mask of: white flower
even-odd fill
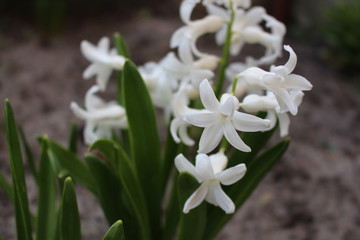
[[[295,74],[291,74],[295,67],[297,62],[297,58],[296,55],[290,46],[284,46],[284,49],[290,53],[289,59],[285,65],[281,66],[271,67],[270,72],[268,72],[256,67],[252,67],[248,69],[243,72],[238,74],[239,79],[244,79],[247,83],[253,87],[261,88],[272,92],[275,96],[278,103],[280,107],[280,112],[285,112],[289,111],[293,115],[297,115],[298,107],[291,96],[291,92],[296,91],[306,91],[311,90],[312,86],[310,82],[303,77],[299,75]]]
[[[285,26],[274,18],[267,15],[265,9],[261,7],[254,7],[247,11],[240,9],[234,9],[235,13],[235,18],[232,27],[232,33],[230,53],[233,55],[239,54],[245,43],[254,44],[260,44],[266,47],[265,55],[257,60],[250,58],[252,61],[256,61],[258,65],[271,64],[281,53],[281,46],[283,37],[285,33]],[[212,4],[206,6],[209,13],[220,17],[228,21],[230,21],[231,10],[224,9]],[[224,44],[226,38],[227,30],[226,26],[224,26],[216,33],[216,40],[219,45]],[[270,33],[264,30],[258,25],[264,20],[266,25],[270,30]]]
[[[189,112],[184,115],[184,120],[189,123],[196,126],[205,128],[200,139],[198,153],[207,153],[213,150],[220,142],[223,136],[228,140],[230,144],[241,151],[250,152],[251,150],[241,139],[236,131],[236,130],[248,132],[253,132],[265,130],[269,128],[271,123],[269,120],[264,120],[252,115],[236,111],[239,105],[237,98],[229,94],[224,94],[221,98],[220,103],[217,99],[209,82],[205,79],[201,83],[199,88],[201,100],[206,110],[200,110]]]
[[[191,48],[192,53],[199,57],[206,55],[207,54],[202,53],[197,49],[196,44],[196,40],[201,36],[207,33],[213,33],[219,30],[219,29],[225,22],[223,19],[217,16],[210,15],[201,19],[193,21],[189,21],[186,26],[184,26],[175,31],[171,38],[170,43],[170,47],[173,48],[179,47],[179,53],[187,51],[186,48]]]
[[[280,135],[282,138],[288,135],[290,123],[290,119],[287,112],[281,112],[280,107],[274,95],[269,91],[266,96],[260,96],[255,94],[251,94],[245,97],[241,103],[241,107],[247,112],[251,113],[255,113],[261,111],[268,111],[266,118],[270,120],[272,124],[270,128],[271,129],[276,126],[277,119],[279,123]],[[302,91],[292,91],[290,94],[292,98],[296,105],[296,106],[300,106],[303,96],[304,95]]]
[[[84,132],[84,137],[86,144],[91,145],[92,143],[100,138],[107,138],[111,137],[111,130],[114,128],[127,128],[127,119],[125,109],[114,102],[105,103],[105,102],[94,94],[100,90],[98,86],[92,86],[88,91],[85,98],[85,106],[86,110],[79,107],[76,103],[72,102],[71,104],[71,108],[75,115],[79,118],[86,121],[86,124]]]
[[[172,104],[172,109],[174,118],[171,122],[170,128],[170,132],[175,142],[179,144],[181,140],[185,145],[191,146],[194,145],[194,141],[190,137],[187,132],[187,129],[189,125],[188,123],[184,121],[183,116],[186,112],[190,112],[193,110],[188,107],[189,101],[189,95],[193,94],[194,90],[190,85],[186,84],[182,84],[177,92],[174,97]]]
[[[179,48],[179,55],[180,59],[179,61],[173,52],[169,53],[163,62],[163,67],[166,71],[170,73],[178,79],[181,84],[183,82],[192,84],[194,88],[198,88],[201,81],[206,78],[211,79],[215,74],[208,68],[215,68],[217,64],[218,60],[215,56],[205,56],[195,62],[191,53],[191,48],[183,48],[181,52]]]
[[[172,100],[174,95],[174,91],[178,88],[178,81],[177,77],[171,72],[167,71],[164,67],[169,56],[167,54],[159,63],[151,62],[146,63],[145,65],[138,68],[141,75],[149,91],[152,100],[155,106],[164,109],[166,116],[169,116],[171,112],[171,106],[170,104]]]
[[[86,69],[83,73],[83,78],[88,79],[94,76],[97,76],[96,82],[102,91],[104,91],[111,74],[114,69],[118,70],[122,69],[125,62],[125,58],[117,54],[115,49],[109,51],[109,46],[110,42],[108,37],[104,37],[100,39],[100,40],[97,46],[95,46],[89,42],[85,40],[81,42],[81,50],[86,59],[92,62]]]
[[[204,154],[198,154],[196,157],[196,162],[195,167],[181,154],[176,157],[175,161],[175,165],[179,172],[185,171],[194,176],[201,185],[186,201],[183,210],[184,213],[188,213],[192,209],[200,205],[203,200],[205,200],[210,203],[223,209],[228,214],[234,213],[235,209],[235,206],[233,202],[222,189],[220,183],[224,185],[230,185],[240,180],[245,175],[246,169],[245,164],[239,164],[228,169],[224,170],[227,164],[227,157],[221,152],[218,153],[210,156],[210,157]]]

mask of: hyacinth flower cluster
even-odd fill
[[[126,239],[213,239],[236,210],[241,206],[265,175],[280,158],[287,148],[289,141],[286,137],[289,133],[290,117],[297,114],[305,91],[311,90],[312,84],[302,76],[292,73],[296,67],[297,57],[290,45],[282,45],[286,29],[283,24],[268,14],[264,8],[259,6],[251,7],[251,0],[183,0],[180,6],[180,17],[184,24],[172,34],[169,45],[172,50],[158,62],[148,62],[138,67],[131,61],[124,39],[118,34],[114,35],[114,48],[110,48],[110,38],[102,37],[97,45],[84,40],[81,44],[81,52],[90,63],[83,73],[83,79],[95,79],[95,83],[85,95],[84,107],[74,101],[70,106],[75,116],[84,121],[84,141],[91,152],[85,156],[85,164],[77,157],[74,149],[67,150],[53,141],[46,139],[50,159],[55,162],[57,173],[70,176],[90,190],[99,200],[109,224],[119,220],[123,221]],[[216,55],[205,51],[198,40],[205,35],[211,35],[222,54]],[[98,95],[107,93],[113,71],[116,76],[117,98],[107,103]],[[244,56],[243,50],[246,45],[262,46],[263,53],[262,57]],[[262,150],[277,128],[284,139],[274,146]],[[193,19],[193,13],[198,5],[208,13],[200,19]],[[285,50],[288,56],[287,61],[281,65],[273,65]]]

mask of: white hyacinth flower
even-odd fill
[[[275,127],[277,120],[279,124],[280,136],[284,137],[288,135],[290,123],[290,119],[287,112],[281,112],[280,107],[273,93],[268,92],[266,96],[261,96],[254,94],[247,95],[243,100],[241,107],[247,112],[252,113],[256,113],[260,111],[267,111],[266,119],[269,119],[272,123],[270,129]],[[304,93],[301,91],[295,91],[290,93],[293,100],[297,106],[300,106]]]
[[[252,67],[238,74],[238,78],[246,81],[250,86],[264,89],[272,92],[275,96],[278,103],[280,107],[280,112],[285,112],[290,111],[291,115],[296,115],[298,111],[298,107],[295,102],[291,95],[292,92],[305,91],[311,90],[312,86],[310,82],[303,77],[299,75],[295,74],[291,74],[295,67],[297,62],[297,58],[296,55],[290,46],[286,45],[285,44],[284,49],[290,53],[289,59],[285,65],[281,66],[272,66],[269,73],[268,72],[256,67]]]
[[[223,5],[227,8],[230,8],[231,5],[233,5],[233,8],[240,8],[238,7],[249,8],[251,5],[251,0],[203,0],[204,4],[204,5],[213,4]]]
[[[232,214],[235,210],[235,206],[233,202],[222,189],[220,183],[224,185],[230,185],[240,180],[245,175],[246,169],[245,164],[239,164],[228,169],[224,170],[227,164],[227,157],[221,152],[210,156],[203,154],[198,154],[196,157],[196,162],[195,167],[181,154],[178,155],[175,160],[175,165],[179,172],[185,171],[194,176],[199,183],[201,183],[200,187],[187,199],[183,208],[183,212],[187,213],[192,209],[197,207],[205,200],[210,203],[221,208],[228,214]]]
[[[188,48],[179,49],[179,54],[180,60],[176,57],[174,53],[169,53],[163,62],[163,66],[166,71],[170,73],[178,79],[181,84],[183,82],[192,84],[194,88],[198,88],[201,81],[206,78],[211,79],[215,74],[209,69],[215,68],[217,64],[218,60],[215,56],[205,56],[197,61],[195,62],[191,53],[190,47],[186,47]]]
[[[178,143],[183,142],[185,145],[190,146],[194,145],[194,140],[188,135],[187,130],[189,123],[184,121],[183,116],[186,112],[190,112],[193,110],[188,107],[189,103],[189,96],[192,95],[195,90],[190,85],[186,84],[182,84],[177,92],[174,97],[172,104],[172,109],[174,118],[171,122],[170,128],[170,132],[175,142]]]
[[[126,59],[122,56],[118,55],[115,49],[111,50],[109,49],[110,45],[110,41],[108,37],[104,37],[99,40],[97,47],[89,42],[85,40],[81,42],[81,51],[85,58],[91,62],[90,66],[87,67],[83,73],[83,78],[88,79],[94,76],[97,77],[96,81],[98,86],[99,86],[101,91],[104,91],[111,74],[114,69],[118,70],[122,69]]]
[[[198,57],[206,56],[207,54],[202,53],[197,49],[196,44],[197,39],[201,36],[208,33],[213,33],[219,30],[225,22],[222,18],[213,15],[209,15],[201,19],[193,21],[189,21],[186,26],[184,26],[175,31],[172,36],[170,42],[170,48],[174,48],[178,47],[179,52],[184,52],[190,46],[192,53]]]
[[[251,58],[252,61],[256,61],[258,65],[271,64],[281,53],[281,44],[286,30],[284,24],[267,15],[265,9],[261,7],[254,7],[247,11],[243,9],[234,9],[235,13],[235,18],[232,27],[232,33],[230,53],[233,55],[238,55],[241,50],[246,43],[251,44],[262,44],[266,49],[265,56],[257,60]],[[206,6],[209,13],[220,17],[228,21],[230,21],[231,10],[227,10],[213,4],[210,4]],[[220,45],[224,44],[226,38],[227,30],[226,26],[224,26],[216,33],[216,42]],[[269,32],[264,30],[258,25],[264,20],[266,25],[271,31]]]
[[[199,87],[201,101],[206,110],[197,110],[184,114],[184,120],[193,125],[204,128],[199,144],[199,153],[207,153],[215,149],[224,135],[230,144],[239,150],[246,152],[250,152],[252,150],[241,139],[236,131],[253,132],[266,130],[270,127],[271,123],[269,120],[265,120],[252,115],[236,111],[239,106],[239,102],[237,98],[229,94],[224,94],[221,98],[220,102],[218,101],[210,84],[206,78],[201,83]]]
[[[111,130],[114,128],[127,128],[127,119],[125,109],[116,103],[114,102],[105,103],[105,102],[94,94],[100,90],[99,86],[92,86],[88,91],[85,98],[85,109],[83,109],[74,102],[71,103],[71,108],[74,114],[79,118],[86,121],[84,133],[84,139],[86,144],[90,145],[97,140],[101,138],[111,138]]]

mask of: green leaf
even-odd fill
[[[78,209],[76,196],[73,183],[70,177],[65,180],[63,192],[61,200],[60,211],[60,222],[59,220],[60,228],[60,240],[81,240],[81,232],[80,219]]]
[[[6,195],[14,204],[14,196],[13,189],[11,185],[6,179],[0,171],[0,189],[2,189]]]
[[[36,237],[37,240],[48,240],[55,239],[57,219],[56,206],[56,176],[51,167],[50,159],[48,158],[47,149],[47,145],[45,141],[41,141],[42,152],[41,153],[39,172],[39,184],[38,207],[38,219]]]
[[[106,159],[116,170],[119,166],[117,166],[118,162],[116,159],[117,159],[117,151],[115,147],[114,146],[114,141],[109,139],[100,139],[96,141],[89,147],[89,148],[90,151],[94,150],[98,150]]]
[[[14,196],[15,204],[15,213],[17,233],[17,239],[26,240],[31,240],[32,238],[31,216],[29,210],[26,184],[25,180],[23,163],[22,159],[16,122],[10,102],[7,99],[5,102],[5,129],[9,155],[13,185]]]
[[[77,150],[77,136],[78,138],[77,126],[76,122],[72,122],[71,124],[69,140],[68,143],[69,141],[68,149],[72,152],[76,154]]]
[[[152,227],[152,233],[153,239],[160,235],[160,214],[161,192],[161,170],[162,168],[160,158],[160,142],[157,129],[154,107],[151,101],[147,88],[134,64],[127,60],[123,69],[123,79],[122,92],[128,120],[129,128],[129,134],[132,158],[135,162],[137,173],[139,177],[142,188],[145,194],[145,198],[151,218],[150,222]]]
[[[25,151],[26,157],[27,159],[29,164],[30,170],[37,184],[39,184],[38,177],[39,179],[38,175],[34,159],[34,156],[29,146],[28,142],[24,133],[21,127],[18,128],[19,131],[21,142]]]
[[[115,33],[114,36],[115,44],[117,51],[118,54],[123,56],[127,58],[130,58],[130,56],[128,48],[126,43],[124,39],[121,35],[120,33]]]
[[[94,193],[97,194],[96,189],[96,185],[95,181],[86,164],[79,159],[73,152],[64,148],[53,141],[47,138],[46,139],[48,146],[48,152],[50,159],[54,164],[60,166],[60,170],[56,169],[58,175],[64,171],[62,170],[66,170],[65,175],[67,175],[66,172],[70,173],[70,174],[74,179]]]
[[[290,141],[289,139],[285,139],[262,154],[247,165],[247,171],[243,179],[229,187],[226,191],[231,199],[233,200],[237,209],[245,202],[263,178],[275,164],[279,161],[281,157],[285,152],[288,146]],[[209,240],[214,238],[227,222],[231,219],[232,215],[225,215],[220,209],[216,208],[212,208],[208,215],[209,222],[208,220],[204,238]]]
[[[102,240],[125,240],[124,229],[123,230],[123,225],[121,220],[119,220],[113,224],[110,228],[105,235]]]
[[[101,151],[105,149],[106,152],[102,152],[105,156],[107,155],[115,158],[111,161],[116,161],[113,166],[117,166],[116,171],[121,183],[121,187],[123,188],[126,195],[130,203],[136,219],[139,225],[139,231],[142,239],[144,240],[151,239],[149,224],[149,218],[144,196],[143,191],[141,187],[139,179],[133,165],[126,153],[115,141],[107,140],[96,143],[90,148],[94,150],[96,146],[101,148],[97,149]],[[115,150],[111,153],[109,144],[112,143],[112,148]]]
[[[188,214],[181,213],[179,228],[176,240],[189,240],[187,239],[195,240],[202,239],[206,225],[206,206],[204,202],[194,209],[192,209]],[[186,201],[196,190],[200,185],[194,177],[190,174],[186,172],[181,172],[178,179],[178,190],[179,204],[181,211]]]
[[[121,203],[122,203],[120,183],[119,179],[107,165],[93,155],[86,155],[85,158],[88,164],[89,168],[97,183],[98,195],[99,200],[105,215],[107,219],[110,224],[114,222],[120,218],[124,219],[125,211]]]

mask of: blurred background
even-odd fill
[[[298,64],[294,72],[307,78],[315,87],[306,94],[298,115],[291,121],[290,132],[292,142],[288,151],[280,162],[268,175],[241,210],[218,238],[226,240],[298,240],[360,240],[360,45],[360,0],[254,0],[252,5],[263,5],[271,15],[288,25],[284,43],[292,46],[298,56]],[[69,108],[70,101],[75,101],[82,105],[85,92],[93,84],[93,80],[86,81],[81,78],[82,72],[89,63],[81,56],[79,47],[81,40],[85,39],[95,43],[103,36],[112,36],[114,32],[120,32],[126,39],[134,62],[139,65],[149,61],[158,61],[169,51],[169,40],[172,33],[183,24],[178,17],[179,0],[0,0],[0,97],[2,102],[7,97],[12,102],[17,118],[35,150],[37,145],[34,137],[45,134],[65,144],[68,134],[70,121],[74,118]],[[104,218],[95,199],[82,188],[77,188],[84,239],[100,239],[107,228]],[[0,235],[5,239],[15,239],[15,228],[12,205],[0,190]],[[0,170],[10,176],[3,131],[4,127],[1,114],[0,125]],[[36,201],[36,188],[29,179],[29,195],[31,203]],[[289,57],[285,54],[277,63],[283,64]]]

